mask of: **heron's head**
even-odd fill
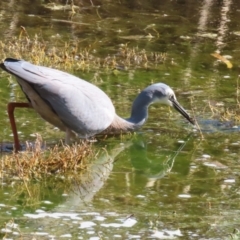
[[[186,111],[178,102],[175,95],[174,91],[167,85],[163,83],[157,83],[148,87],[147,89],[152,95],[152,103],[157,102],[168,105],[173,107],[183,116],[192,124],[194,125],[195,123],[194,119],[190,117],[188,113]]]

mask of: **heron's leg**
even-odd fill
[[[71,134],[71,130],[67,128],[66,127],[65,138],[65,144],[69,145],[70,143]]]
[[[14,140],[14,151],[17,152],[21,149],[21,147],[19,141],[17,130],[16,124],[14,116],[14,110],[16,107],[23,108],[32,108],[31,104],[29,103],[11,102],[9,102],[7,108],[9,118],[13,134]]]
[[[77,139],[77,135],[71,130],[68,128],[66,128],[65,137],[65,144],[69,145],[70,144],[70,140],[72,139],[76,140]]]

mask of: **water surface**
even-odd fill
[[[106,148],[107,152],[103,151],[89,170],[81,172],[70,185],[65,176],[29,184],[29,190],[33,193],[34,198],[29,197],[24,184],[17,180],[1,178],[2,186],[0,193],[0,216],[1,236],[13,239],[30,239],[34,236],[39,239],[149,239],[230,239],[230,234],[237,238],[239,233],[233,229],[239,229],[239,131],[238,122],[234,122],[232,118],[221,119],[223,111],[238,111],[239,46],[239,19],[240,5],[238,1],[225,0],[221,1],[168,1],[160,1],[120,1],[113,3],[106,1],[74,1],[81,8],[76,8],[74,14],[65,9],[55,10],[43,1],[20,1],[1,1],[0,6],[1,21],[0,26],[1,40],[9,39],[9,46],[13,37],[20,37],[20,26],[24,26],[31,39],[36,34],[51,45],[62,46],[67,42],[77,42],[82,49],[87,48],[96,58],[107,59],[126,47],[151,53],[166,54],[166,59],[161,62],[149,61],[149,65],[140,59],[132,59],[128,65],[123,62],[119,62],[111,68],[89,68],[85,70],[73,69],[73,73],[97,85],[111,97],[120,116],[128,117],[130,113],[131,103],[139,91],[153,82],[165,82],[174,89],[180,103],[193,115],[197,118],[202,129],[202,135],[185,122],[178,113],[164,106],[152,105],[149,110],[149,118],[147,124],[136,135],[119,138],[112,138],[98,142],[93,146],[97,149]],[[22,141],[34,141],[36,132],[41,134],[48,144],[58,142],[64,135],[43,121],[32,110],[17,110],[19,134]],[[0,125],[2,142],[11,142],[12,138],[6,111],[7,101],[24,101],[24,97],[14,79],[1,75]],[[233,63],[232,69],[210,54],[217,52]],[[3,59],[5,51],[1,47]],[[10,57],[16,57],[14,51]],[[119,73],[113,71],[116,66]]]

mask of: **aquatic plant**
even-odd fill
[[[43,145],[41,136],[37,136],[37,138],[34,145],[30,144],[27,144],[27,150],[17,153],[10,154],[6,154],[1,158],[0,173],[0,177],[3,178],[23,180],[25,182],[31,180],[39,180],[51,176],[55,176],[70,172],[75,173],[87,168],[91,159],[94,159],[97,153],[92,149],[92,143],[85,141],[68,146],[61,143],[52,147],[48,147],[47,149],[42,147]]]
[[[214,102],[208,101],[208,105],[212,113],[212,118],[219,119],[222,121],[227,123],[233,126],[238,123],[240,122],[240,108],[239,91],[240,87],[239,86],[239,75],[236,81],[236,94],[235,92],[236,99],[231,99],[229,100],[233,103],[231,105],[227,107],[221,102]]]
[[[64,42],[59,39],[59,41],[54,38],[50,38],[45,40],[37,34],[33,37],[28,35],[27,31],[22,25],[19,37],[14,37],[0,41],[0,55],[2,56],[2,60],[8,57],[27,60],[35,64],[44,65],[50,67],[57,68],[71,72],[79,70],[85,71],[101,69],[104,70],[114,69],[123,70],[130,68],[156,68],[167,59],[167,53],[152,52],[148,52],[144,49],[139,49],[136,47],[131,48],[124,44],[119,45],[117,49],[113,54],[109,54],[106,56],[98,56],[92,46],[86,47],[81,47],[81,43],[76,40],[69,40],[68,42]]]

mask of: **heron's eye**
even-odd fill
[[[169,98],[169,100],[174,100],[174,95],[170,95]]]

